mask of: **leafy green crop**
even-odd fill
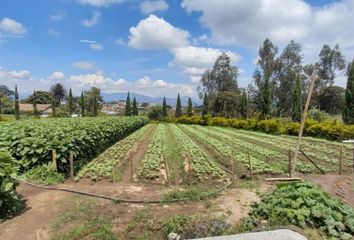
[[[16,175],[18,168],[18,164],[14,158],[12,158],[10,154],[4,150],[0,150],[0,219],[4,218],[8,216],[17,212],[23,205],[23,204],[16,192],[16,188],[19,183],[14,179],[18,176]]]
[[[331,237],[338,239],[352,239],[354,232],[354,209],[342,203],[338,200],[329,196],[318,187],[308,182],[296,183],[279,185],[276,190],[263,196],[260,203],[255,205],[249,217],[245,223],[248,228],[254,227],[263,219],[268,220],[270,224],[293,224],[303,228],[308,227],[312,227],[317,228],[325,232]]]
[[[27,171],[24,175],[26,179],[31,181],[32,182],[42,184],[55,184],[62,183],[66,180],[64,174],[54,171],[53,167],[51,163],[47,163],[49,164],[44,164],[41,166],[33,168]]]
[[[9,149],[12,156],[19,160],[22,168],[26,170],[44,163],[51,161],[51,150],[56,148],[58,163],[58,168],[60,172],[68,173],[68,154],[70,150],[74,152],[74,162],[76,169],[85,162],[90,160],[105,149],[141,127],[147,123],[148,119],[144,117],[101,117],[99,118],[78,118],[56,119],[34,120],[28,120],[5,123],[0,125],[0,146]]]

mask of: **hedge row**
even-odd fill
[[[13,157],[17,159],[20,163],[21,167],[25,170],[51,161],[51,150],[56,148],[58,163],[58,168],[60,172],[68,173],[68,164],[67,160],[69,151],[73,151],[75,159],[75,167],[78,167],[90,160],[105,149],[126,136],[148,123],[148,118],[142,117],[99,117],[97,118],[74,118],[58,119],[32,120],[16,121],[0,124],[0,148],[8,149]]]
[[[254,118],[249,119],[225,118],[220,117],[210,118],[203,118],[199,116],[194,116],[190,117],[182,116],[184,117],[177,118],[176,122],[180,123],[189,124],[207,125],[220,126],[225,126],[248,130],[259,131],[267,133],[275,134],[298,135],[300,127],[300,124],[296,122],[290,122],[284,121],[280,119],[275,119],[261,120]],[[318,122],[311,119],[307,119],[305,123],[304,134],[306,136],[310,136],[314,137],[323,138],[330,140],[340,141],[346,139],[354,139],[354,125],[347,125],[340,123],[335,120],[330,122]]]

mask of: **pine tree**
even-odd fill
[[[82,91],[81,96],[81,117],[84,117],[85,113],[85,101],[84,94]]]
[[[247,118],[248,116],[248,106],[249,108],[248,97],[246,91],[247,90],[243,90],[241,97],[240,106],[240,114],[242,118]]]
[[[68,100],[68,104],[67,102],[68,106],[68,111],[69,117],[71,117],[73,113],[73,107],[74,109],[73,103],[73,99],[72,90],[70,87],[69,91]]]
[[[131,116],[132,114],[132,108],[130,98],[130,93],[128,92],[126,101],[125,110],[125,116]]]
[[[296,75],[295,86],[293,96],[293,103],[292,110],[292,114],[291,116],[293,121],[299,122],[301,121],[302,113],[302,97],[301,88],[300,75],[298,74]]]
[[[38,116],[37,103],[36,95],[36,91],[34,89],[32,102],[33,106],[33,114],[34,116]]]
[[[164,95],[162,106],[162,113],[163,117],[167,117],[167,105],[165,96]]]
[[[270,115],[271,109],[271,101],[272,103],[271,96],[271,92],[269,78],[266,78],[264,84],[262,94],[262,108],[261,110],[262,118],[265,118]]]
[[[132,115],[134,116],[138,116],[139,115],[138,110],[136,99],[135,96],[133,100],[132,111]]]
[[[203,118],[207,115],[209,114],[209,102],[208,97],[206,91],[203,98],[203,102],[202,115]]]
[[[20,118],[19,101],[19,96],[17,86],[16,84],[15,89],[15,116],[16,120],[19,120]]]
[[[343,112],[343,121],[347,124],[354,124],[354,59],[353,61],[349,71],[346,89],[345,94],[345,106]]]
[[[179,93],[178,93],[176,105],[175,117],[177,118],[182,116],[182,109],[180,97]]]
[[[192,100],[189,96],[188,101],[187,115],[190,117],[193,115],[193,105]]]

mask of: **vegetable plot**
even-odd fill
[[[56,119],[34,120],[29,120],[4,123],[0,125],[0,148],[8,148],[13,157],[19,160],[23,169],[28,169],[34,166],[49,162],[51,158],[50,150],[56,149],[58,162],[58,168],[60,172],[68,173],[68,168],[67,157],[70,150],[74,152],[75,160],[75,167],[79,167],[91,159],[114,143],[120,140],[141,127],[148,123],[148,119],[144,117],[102,117],[98,118],[76,118]]]
[[[150,179],[150,180],[158,178],[160,175],[159,169],[160,169],[161,164],[163,164],[164,152],[165,144],[164,146],[165,140],[165,136],[166,126],[163,124],[159,124],[156,131],[154,136],[150,144],[149,145],[148,150],[142,161],[137,174],[139,178],[144,179]]]
[[[93,180],[107,179],[113,181],[120,180],[124,164],[127,162],[125,158],[132,147],[135,144],[152,128],[152,125],[146,125],[137,131],[133,133],[124,139],[120,141],[106,150],[96,158],[92,161],[83,167],[78,174],[78,178],[87,177]]]
[[[211,160],[206,157],[197,144],[190,139],[179,127],[174,124],[170,124],[171,128],[176,137],[178,143],[182,145],[186,155],[190,159],[193,170],[199,179],[206,179],[210,176],[217,179],[223,177],[224,175],[221,169]]]

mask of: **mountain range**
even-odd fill
[[[141,103],[144,102],[149,103],[162,104],[163,100],[163,97],[152,97],[135,93],[130,93],[130,96],[131,102],[135,96],[137,102]],[[109,102],[122,100],[126,100],[127,96],[127,92],[123,93],[111,93],[113,94],[104,93],[100,94],[103,96],[104,102],[108,103]],[[176,104],[176,98],[166,98],[166,101],[168,105],[175,106]],[[181,96],[181,102],[183,106],[187,106],[188,101],[188,97],[186,96]],[[201,100],[199,99],[192,98],[192,101],[194,105],[199,105],[201,104]]]

